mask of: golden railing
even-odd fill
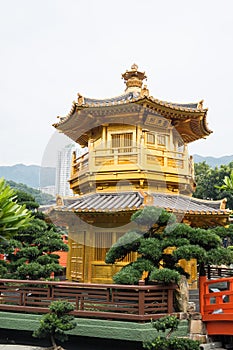
[[[135,164],[138,168],[142,169],[147,167],[156,166],[162,168],[164,167],[173,169],[176,171],[183,170],[187,169],[187,173],[191,174],[192,170],[191,167],[190,160],[185,157],[184,153],[180,152],[166,150],[152,149],[143,149],[139,147],[128,147],[112,148],[102,148],[91,151],[89,155],[89,152],[88,152],[77,158],[73,161],[72,168],[72,174],[74,177],[78,173],[80,174],[87,171],[97,171],[100,167],[102,168],[106,166],[111,167],[125,165],[131,165]]]

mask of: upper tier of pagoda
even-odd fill
[[[125,92],[121,95],[112,98],[98,99],[90,98],[83,96],[79,93],[77,95],[77,100],[73,101],[71,110],[65,117],[61,117],[58,123],[53,124],[54,127],[75,141],[85,146],[87,142],[85,135],[87,131],[95,127],[108,123],[122,122],[119,115],[122,115],[124,122],[133,125],[139,124],[143,126],[147,127],[148,117],[148,113],[154,116],[166,118],[170,125],[174,126],[181,137],[184,143],[189,143],[207,136],[212,132],[207,125],[207,108],[203,108],[203,100],[196,103],[188,103],[184,104],[162,101],[151,96],[146,85],[143,85],[143,81],[146,77],[145,73],[138,70],[138,67],[135,63],[128,72],[128,69],[122,76],[126,85]],[[124,116],[131,111],[135,112],[127,121]],[[144,113],[140,113],[143,109]]]

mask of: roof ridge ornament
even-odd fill
[[[198,103],[197,108],[199,109],[203,109],[204,100],[200,100]]]
[[[141,97],[149,97],[149,91],[147,87],[148,86],[144,84],[142,87],[140,94]]]
[[[83,105],[84,103],[84,97],[79,93],[77,93],[77,101],[79,106]]]
[[[131,70],[126,70],[126,72],[122,74],[122,78],[123,78],[126,85],[126,87],[125,92],[134,91],[139,91],[140,93],[142,86],[144,78],[145,79],[147,79],[147,77],[145,74],[145,72],[142,72],[138,71],[138,65],[134,63],[131,67]]]

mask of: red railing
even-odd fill
[[[22,312],[27,312],[46,313],[51,302],[57,300],[66,300],[73,303],[75,309],[73,314],[80,317],[89,317],[113,319],[122,319],[140,321],[155,319],[174,312],[173,305],[173,296],[176,286],[146,285],[141,280],[138,286],[107,284],[87,284],[70,282],[36,281],[20,280],[0,279],[0,310]]]
[[[202,315],[202,319],[206,324],[207,331],[209,335],[219,334],[223,334],[227,335],[232,334],[233,326],[233,278],[224,278],[211,280],[207,280],[206,277],[200,277],[200,308]]]

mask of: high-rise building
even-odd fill
[[[55,189],[56,195],[65,196],[72,196],[73,192],[70,188],[70,186],[68,180],[70,179],[72,155],[75,150],[77,153],[77,148],[76,146],[72,144],[68,144],[62,149],[57,152],[56,171],[56,180]]]
[[[49,194],[53,196],[54,198],[56,194],[55,191],[55,186],[53,185],[50,186],[48,186],[40,187],[39,190],[43,193]]]

